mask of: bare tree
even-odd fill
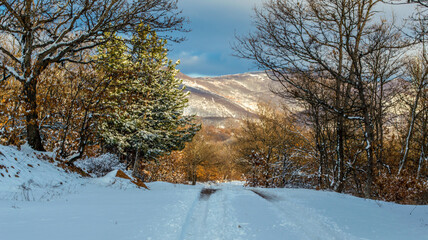
[[[374,180],[375,146],[374,97],[373,93],[379,91],[373,85],[396,74],[400,48],[405,46],[401,39],[400,31],[381,19],[374,19],[376,5],[381,0],[309,0],[297,3],[289,0],[270,0],[260,9],[256,9],[256,32],[246,37],[239,38],[235,49],[240,57],[247,58],[255,61],[261,69],[267,70],[272,80],[280,82],[286,91],[293,91],[298,93],[300,98],[314,105],[318,105],[335,116],[336,130],[336,158],[337,180],[334,187],[337,191],[341,190],[345,174],[344,145],[346,141],[345,120],[355,121],[360,127],[364,140],[364,149],[366,153],[366,166],[364,170],[366,174],[365,194],[367,198],[372,196],[372,185]],[[314,91],[314,89],[324,89],[324,91]],[[391,67],[383,69],[386,65]]]
[[[59,65],[46,69],[40,77],[38,87],[38,94],[41,96],[38,104],[40,121],[39,124],[44,141],[44,147],[49,151],[57,151],[60,156],[65,159],[69,158],[69,164],[82,157],[87,147],[98,144],[96,140],[96,125],[101,118],[104,108],[102,101],[105,97],[111,79],[103,76],[104,73],[96,70],[97,66],[93,64],[82,64],[68,63],[63,66]]]
[[[288,184],[299,185],[303,185],[310,173],[306,174],[300,174],[304,170],[311,171],[308,163],[312,158],[311,153],[314,147],[309,143],[309,137],[302,127],[298,126],[296,118],[285,108],[279,111],[275,107],[268,104],[258,104],[258,119],[248,119],[244,121],[240,129],[236,134],[237,140],[235,147],[237,151],[240,164],[246,168],[245,174],[247,179],[247,184],[251,186],[276,187],[283,187]]]
[[[415,126],[418,116],[423,115],[426,110],[421,102],[423,96],[426,91],[428,84],[428,77],[427,58],[417,58],[409,60],[407,67],[410,76],[411,90],[412,96],[414,92],[415,96],[410,108],[410,117],[407,132],[404,143],[403,148],[403,155],[401,160],[399,166],[398,174],[400,174],[404,168],[406,163],[409,152],[410,146],[409,146],[412,139],[413,134]],[[423,149],[421,159],[423,158]]]
[[[407,3],[417,3],[422,6],[427,7],[428,7],[428,1],[426,0],[407,0]]]
[[[426,0],[383,0],[384,3],[395,5],[412,4],[417,4],[423,7],[428,7],[428,1]]]
[[[186,144],[186,147],[183,151],[183,161],[184,167],[186,174],[187,180],[192,182],[193,185],[195,185],[197,181],[203,179],[199,179],[203,172],[207,175],[205,180],[209,180],[209,175],[214,175],[219,172],[222,166],[228,165],[226,161],[227,157],[223,158],[226,154],[224,152],[226,148],[226,145],[215,141],[215,133],[212,128],[203,127],[195,136],[192,141]]]
[[[423,118],[426,110],[424,106],[424,97],[425,97],[428,85],[428,58],[426,49],[427,45],[427,34],[428,36],[427,23],[428,19],[426,13],[426,9],[419,9],[411,18],[413,23],[411,31],[413,32],[412,37],[416,40],[418,44],[416,49],[421,51],[416,56],[412,56],[405,59],[406,65],[406,70],[407,82],[410,83],[410,96],[414,95],[413,100],[407,105],[410,105],[410,111],[407,130],[402,148],[402,157],[399,164],[398,175],[402,172],[405,167],[410,149],[410,144],[412,140],[418,118]],[[424,147],[425,143],[422,143],[418,171],[417,175],[419,177],[421,166],[425,158]],[[424,138],[426,125],[423,120],[420,128],[422,140]]]
[[[144,23],[159,31],[166,30],[178,30],[182,28],[183,18],[179,16],[176,5],[177,0],[160,0],[156,1],[146,0],[70,0],[66,1],[56,0],[0,0],[0,36],[8,43],[0,45],[0,58],[3,75],[0,82],[12,76],[22,84],[22,93],[26,111],[26,118],[27,140],[31,147],[37,150],[44,150],[39,130],[37,107],[37,89],[38,79],[41,74],[50,64],[67,62],[86,63],[81,54],[84,50],[93,48],[107,40],[103,37],[106,32],[112,32],[127,33],[139,24]]]

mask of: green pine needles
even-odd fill
[[[187,95],[180,79],[175,76],[179,72],[176,68],[178,63],[173,63],[167,57],[166,40],[161,39],[148,26],[140,25],[133,37],[130,44],[126,45],[120,37],[110,35],[111,41],[99,48],[98,62],[106,77],[111,81],[105,99],[105,116],[100,125],[99,133],[103,143],[104,148],[122,155],[134,162],[134,175],[139,166],[140,159],[151,160],[175,150],[182,150],[187,142],[191,141],[196,132],[200,130],[200,125],[194,123],[194,116],[184,116],[183,111],[188,102]]]

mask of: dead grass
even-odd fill
[[[130,177],[125,173],[121,170],[118,170],[116,174],[116,177],[129,180],[134,184],[139,187],[142,188],[144,188],[148,190],[150,189],[139,179],[133,179]]]

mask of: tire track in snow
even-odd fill
[[[205,239],[214,240],[242,240],[243,233],[242,229],[238,228],[239,224],[234,217],[233,212],[228,201],[228,195],[230,192],[225,189],[217,189],[205,188],[201,190],[199,197],[190,209],[187,215],[180,235],[178,240],[201,240]]]
[[[229,189],[223,187],[222,191],[212,197],[211,206],[208,222],[209,226],[206,233],[205,239],[214,240],[245,240],[249,239],[245,236],[245,233],[236,219],[235,212],[229,200],[229,197],[233,196],[234,192]]]
[[[258,190],[253,189],[250,191],[254,192],[254,193],[268,201],[276,201],[280,199],[276,196],[277,195],[267,194]]]
[[[200,195],[199,199],[202,200],[209,200],[210,196],[215,193],[215,192],[219,190],[220,189],[204,188],[203,188],[200,193]]]
[[[200,200],[200,194],[193,202],[187,213],[185,220],[183,224],[181,232],[179,236],[178,240],[185,240],[185,237],[188,230],[191,219],[195,211],[195,209],[198,204]]]
[[[194,201],[187,215],[180,235],[179,240],[196,239],[200,239],[204,236],[203,231],[206,224],[208,214],[210,199],[211,195],[218,191],[220,189],[203,188],[200,193],[199,197]]]
[[[309,240],[322,239],[328,240],[332,239],[343,240],[352,240],[357,238],[343,231],[332,221],[328,218],[319,214],[314,210],[283,199],[275,195],[258,190],[252,189],[251,191],[268,202],[279,211],[283,218],[291,220],[292,224],[285,222],[281,225],[290,225],[297,228],[303,232]]]

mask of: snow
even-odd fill
[[[56,167],[51,163],[46,160],[41,160],[35,156],[43,154],[42,158],[52,158],[54,154],[48,153],[44,153],[33,151],[28,145],[24,145],[19,152],[16,148],[0,146],[0,199],[12,200],[16,200],[20,201],[25,200],[37,201],[48,200],[60,194],[71,192],[82,179],[78,178],[77,174],[71,174],[67,173],[63,170]]]
[[[0,165],[8,167],[8,172],[14,175],[20,170],[19,177],[0,177],[0,239],[14,240],[23,239],[96,239],[109,240],[144,239],[159,240],[176,239],[182,240],[203,239],[326,239],[404,239],[419,240],[428,239],[428,206],[418,206],[402,205],[358,198],[352,196],[330,192],[301,189],[264,189],[243,187],[241,182],[215,184],[181,185],[159,182],[148,183],[150,190],[139,189],[127,180],[116,178],[116,171],[112,171],[103,177],[95,178],[83,178],[75,174],[70,174],[46,161],[38,159],[33,151],[26,147],[19,151],[15,148],[0,146]],[[201,194],[202,189],[218,189],[210,194]],[[5,169],[1,168],[0,173],[5,174]]]

